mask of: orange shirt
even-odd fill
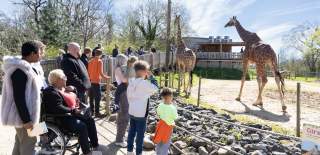
[[[90,60],[88,64],[88,72],[91,83],[99,84],[100,82],[101,77],[102,73],[102,68],[103,70],[102,66],[103,64],[101,59],[97,58],[94,58]]]

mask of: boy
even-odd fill
[[[130,125],[128,135],[128,139],[127,141],[128,145],[127,147],[128,155],[133,155],[133,146],[135,135],[137,135],[136,140],[136,155],[140,155],[142,154],[144,134],[146,129],[146,120],[148,113],[148,100],[150,96],[158,90],[157,82],[156,81],[149,70],[149,66],[147,62],[143,61],[137,61],[134,65],[134,69],[136,74],[136,78],[129,79],[129,84],[127,90],[127,94],[129,105]]]
[[[178,116],[176,107],[172,104],[173,96],[173,95],[172,91],[168,88],[163,88],[163,89],[160,95],[163,99],[163,103],[160,103],[157,109],[157,113],[160,119],[157,125],[154,138],[153,140],[156,145],[156,151],[157,155],[168,155],[168,151],[170,146],[171,141],[171,137],[173,130],[174,122],[177,118]]]
[[[101,77],[105,79],[109,79],[109,77],[103,73],[103,64],[101,59],[100,58],[102,54],[102,50],[96,48],[95,57],[89,61],[88,66],[88,72],[91,83],[91,87],[89,91],[89,97],[91,110],[92,114],[95,112],[95,116],[98,117],[102,117],[99,110],[100,107],[101,93],[100,81]],[[95,101],[95,105],[94,103]]]

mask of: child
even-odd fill
[[[157,113],[160,119],[157,125],[154,138],[153,140],[156,145],[156,151],[157,155],[168,155],[168,151],[170,146],[171,141],[171,137],[173,130],[174,122],[177,118],[178,116],[176,107],[172,104],[173,96],[173,95],[172,91],[168,88],[163,88],[163,89],[160,95],[163,99],[163,103],[160,103],[157,109]]]
[[[127,90],[127,94],[129,105],[130,125],[128,135],[128,139],[127,141],[128,145],[127,147],[128,155],[133,155],[133,145],[135,137],[137,134],[136,141],[136,155],[140,155],[142,154],[144,134],[146,129],[146,120],[148,113],[148,100],[150,96],[158,90],[157,82],[156,81],[149,70],[149,66],[147,62],[143,61],[137,61],[134,65],[134,69],[136,74],[136,78],[130,79],[129,84]]]
[[[102,54],[102,50],[98,49],[95,51],[95,55],[94,58],[91,59],[88,64],[88,72],[91,83],[91,87],[89,91],[89,97],[91,110],[92,114],[95,112],[95,116],[98,117],[102,117],[99,110],[100,106],[101,95],[101,91],[100,82],[101,78],[107,79],[111,78],[105,74],[104,75],[103,68],[103,63],[101,59],[100,58]]]

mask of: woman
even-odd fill
[[[43,92],[42,101],[45,107],[45,113],[50,114],[71,114],[70,116],[66,116],[61,118],[59,118],[65,129],[78,135],[80,146],[84,155],[91,155],[96,154],[97,151],[92,151],[91,152],[90,145],[94,148],[92,149],[95,150],[99,147],[98,141],[97,132],[94,120],[90,117],[81,115],[81,110],[78,109],[79,106],[76,105],[79,101],[76,96],[69,92],[71,90],[65,91],[67,78],[61,69],[55,69],[50,72],[48,77],[49,85]],[[88,137],[91,140],[89,145]]]
[[[128,124],[129,119],[128,108],[129,107],[127,97],[126,91],[128,83],[128,78],[126,75],[126,66],[128,58],[123,54],[121,54],[116,57],[117,62],[117,66],[115,70],[115,78],[118,86],[117,87],[115,94],[115,106],[120,108],[115,109],[120,111],[118,111],[117,122],[117,132],[115,144],[120,147],[126,147],[127,144],[124,141],[124,137]]]

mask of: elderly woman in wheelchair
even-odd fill
[[[65,136],[67,136],[70,132],[75,134],[78,138],[79,143],[82,151],[84,155],[90,155],[98,153],[97,149],[98,145],[99,147],[96,127],[94,121],[90,114],[90,110],[86,106],[82,106],[76,95],[72,91],[76,90],[72,87],[66,87],[66,77],[62,70],[58,69],[50,71],[48,79],[50,86],[43,90],[42,99],[42,115],[44,120],[49,125],[54,124],[64,135],[60,140],[62,144],[66,147],[66,143],[71,139],[65,140]],[[64,155],[65,148],[63,148],[63,153]],[[60,132],[56,135],[61,134]],[[51,118],[51,120],[47,118]]]

